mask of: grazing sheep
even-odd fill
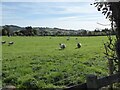
[[[7,42],[5,41],[0,42],[3,44],[4,44]]]
[[[65,39],[68,41],[69,41],[69,38]]]
[[[70,39],[70,37],[69,37],[65,40],[69,41]]]
[[[74,38],[77,40],[79,38]]]
[[[81,43],[77,43],[77,48],[81,48],[82,44],[81,46]]]
[[[11,41],[12,42],[7,43],[9,44],[9,46],[15,43]]]
[[[60,42],[59,46],[60,44],[60,49],[65,49],[66,47],[66,45],[65,44],[61,44]]]

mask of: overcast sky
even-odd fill
[[[7,2],[2,2],[2,6],[1,4],[2,10],[2,25],[6,25],[7,24],[11,25],[16,25],[26,27],[26,26],[47,27],[56,27],[66,29],[76,29],[74,30],[82,29],[93,30],[97,28],[101,28],[100,29],[104,28],[108,28],[111,26],[103,26],[96,23],[106,24],[110,24],[109,20],[105,19],[105,17],[102,13],[97,11],[97,9],[93,6],[89,5],[93,2],[83,2],[83,0],[78,2],[78,0],[76,0],[73,2],[54,2],[50,2],[49,0],[45,2],[42,2],[43,0],[40,2],[33,2],[33,0],[29,0],[32,2],[15,2],[15,0],[11,0],[14,2],[8,2],[5,0]]]

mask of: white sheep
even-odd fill
[[[66,40],[69,41],[70,40],[70,36],[69,38],[68,36]]]
[[[69,41],[69,38],[65,39],[68,41]]]
[[[0,42],[3,44],[4,44],[7,42],[5,41]]]
[[[81,48],[82,44],[81,43],[77,43],[77,48]]]
[[[8,43],[9,45],[9,46],[15,43],[12,41]]]
[[[78,38],[74,38],[77,40],[78,40]]]
[[[60,44],[60,49],[65,49],[66,47],[66,45],[65,44],[61,44],[60,42],[59,46]]]

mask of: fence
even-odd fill
[[[83,84],[70,87],[69,87],[63,90],[75,90],[73,89],[78,90],[88,90],[92,88],[92,89],[97,90],[98,90],[98,89],[111,84],[115,83],[120,82],[120,73],[116,74],[114,74],[110,76],[105,77],[98,79],[97,80],[97,76],[93,75],[88,75],[86,78],[86,83],[83,83]]]

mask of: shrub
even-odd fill
[[[14,85],[18,84],[17,83],[17,77],[13,76],[15,75],[10,75],[12,76],[9,76],[3,80],[5,82],[3,83]]]
[[[28,90],[38,89],[39,88],[38,85],[38,81],[36,79],[32,78],[30,79],[29,79],[23,82],[20,87],[22,89],[30,89]]]

